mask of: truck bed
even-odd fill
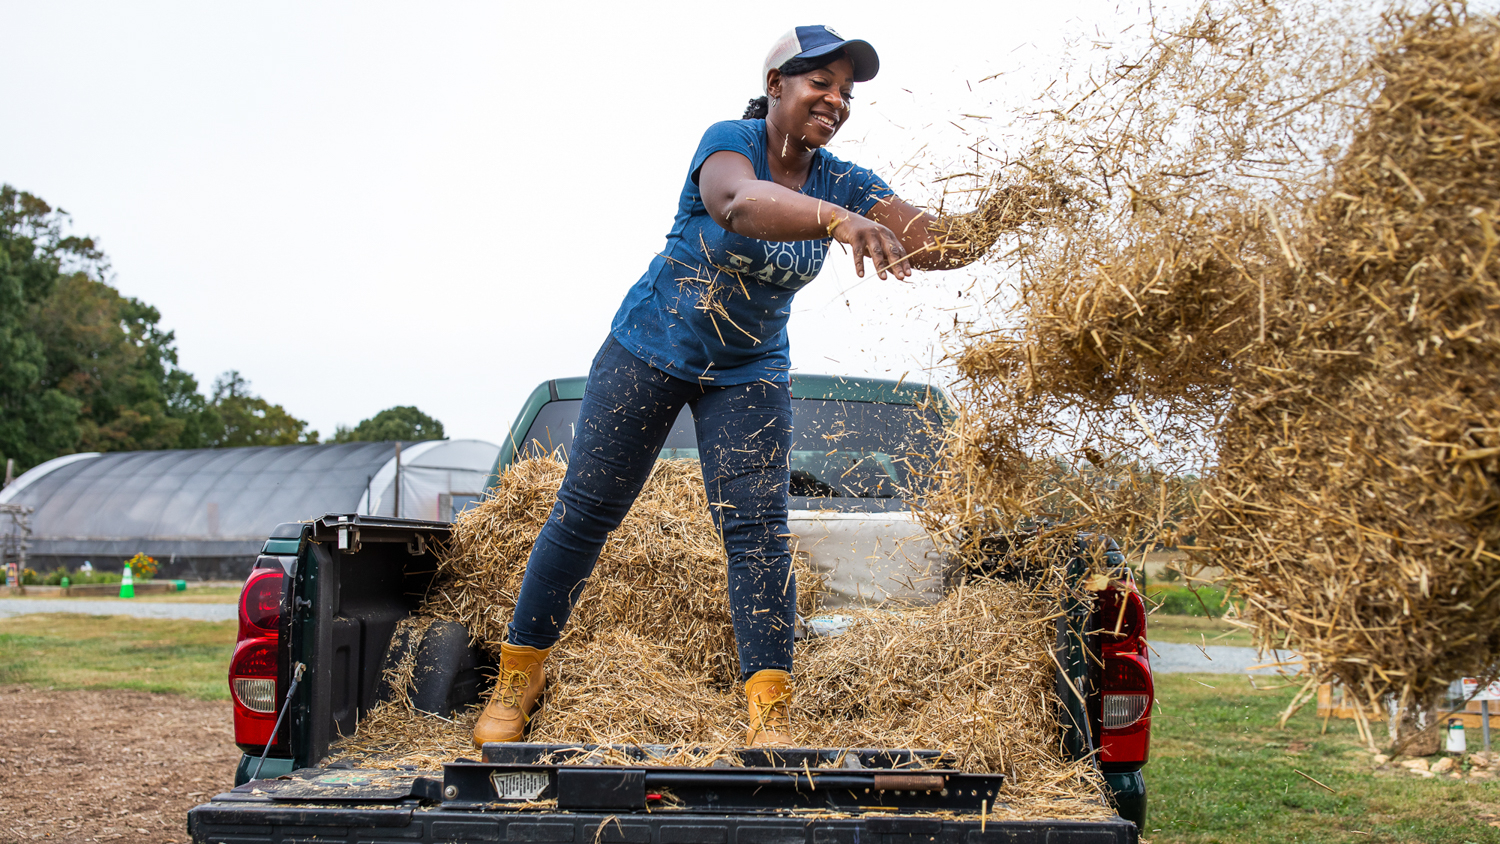
[[[272,748],[260,776],[189,811],[188,829],[195,844],[277,844],[296,841],[343,842],[635,842],[641,844],[800,842],[811,844],[902,844],[921,842],[964,844],[1134,844],[1138,827],[1101,805],[1102,820],[1022,818],[1007,810],[1003,775],[961,773],[932,751],[817,749],[739,752],[738,765],[685,768],[621,763],[622,754],[651,754],[650,748],[615,748],[607,755],[590,746],[494,745],[435,770],[383,770],[327,760],[335,738],[352,733],[362,715],[379,702],[381,671],[397,622],[414,611],[436,568],[433,547],[447,536],[447,524],[332,515],[312,523],[298,539],[273,537],[262,560],[288,571],[282,628],[286,643],[280,670],[289,679],[296,664],[305,664],[306,678],[288,694],[285,743]],[[455,706],[478,700],[481,688],[455,681]],[[260,764],[249,754],[240,763],[243,780]],[[1081,711],[1066,715],[1081,724],[1086,717]]]

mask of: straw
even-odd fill
[[[1104,817],[1100,779],[1089,762],[1063,762],[1051,650],[1059,593],[1049,585],[985,583],[962,586],[934,607],[840,611],[857,617],[851,631],[835,638],[800,641],[796,649],[795,737],[802,746],[933,749],[949,753],[961,770],[1006,772],[1009,803],[991,810],[998,817]],[[744,745],[746,718],[724,589],[724,562],[695,463],[663,460],[607,547],[563,639],[550,655],[547,699],[528,726],[527,741],[568,745],[664,745],[672,748],[646,764],[699,766],[734,762],[732,750]],[[425,620],[402,622],[420,627],[438,616],[462,622],[490,652],[497,650],[534,535],[548,512],[565,467],[550,458],[519,462],[503,475],[490,499],[461,516],[439,566],[439,580],[424,602]],[[443,721],[412,710],[407,695],[397,695],[363,715],[356,734],[337,744],[332,754],[367,767],[431,766],[478,753],[469,742],[477,708]],[[800,609],[813,613],[819,589],[805,568],[797,572]],[[386,680],[405,685],[411,675],[404,662]],[[622,756],[614,762],[642,764]]]
[[[1105,532],[1122,540],[1130,557],[1161,545],[1181,544],[1193,558],[1188,574],[1213,577],[1244,602],[1243,618],[1262,648],[1295,648],[1317,680],[1338,680],[1373,703],[1390,699],[1410,711],[1429,706],[1453,678],[1492,675],[1500,652],[1500,359],[1500,23],[1457,4],[1383,13],[1306,2],[1207,4],[1185,24],[1153,28],[1148,43],[1104,68],[1037,115],[1038,141],[1004,172],[1009,184],[1064,179],[1073,202],[1038,228],[1005,231],[995,251],[1011,255],[989,295],[1014,310],[952,337],[963,420],[953,428],[923,518],[942,547],[971,562],[982,560],[985,537],[1028,528],[1060,543],[1079,530]]]

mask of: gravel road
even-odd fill
[[[238,609],[236,604],[126,602],[105,600],[68,599],[0,599],[0,618],[35,613],[76,613],[94,615],[128,615],[137,617],[210,621],[236,620]]]
[[[1268,666],[1251,670],[1251,666],[1264,666],[1268,663],[1297,659],[1297,655],[1289,652],[1273,652],[1263,656],[1252,648],[1228,646],[1200,646],[1188,644],[1152,642],[1150,646],[1152,651],[1151,666],[1153,673],[1275,674],[1282,670],[1297,671],[1297,666]]]

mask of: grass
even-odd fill
[[[1244,677],[1220,675],[1156,675],[1157,708],[1153,716],[1152,757],[1146,768],[1149,815],[1145,835],[1153,842],[1186,842],[1190,844],[1289,844],[1293,842],[1431,842],[1442,844],[1500,841],[1500,828],[1489,825],[1500,818],[1500,783],[1419,778],[1404,771],[1384,770],[1372,773],[1370,757],[1358,742],[1352,722],[1331,720],[1325,733],[1311,706],[1293,717],[1284,731],[1275,722],[1295,691],[1290,686],[1256,692]],[[1300,775],[1298,771],[1330,787],[1331,793]]]
[[[1191,588],[1186,585],[1151,583],[1145,587],[1146,602],[1153,613],[1203,617],[1221,617],[1231,608],[1224,590],[1208,586]]]
[[[227,670],[236,639],[237,623],[147,619],[118,616],[94,616],[74,614],[36,614],[0,619],[0,683],[17,683],[62,689],[124,689],[181,694],[204,700],[228,699]]]
[[[1249,632],[1221,619],[1159,613],[1150,614],[1147,625],[1148,639],[1153,642],[1162,642],[1204,645],[1252,647],[1253,643]]]

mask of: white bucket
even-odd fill
[[[1449,718],[1446,733],[1446,752],[1456,754],[1466,754],[1466,741],[1463,720],[1459,718]]]

